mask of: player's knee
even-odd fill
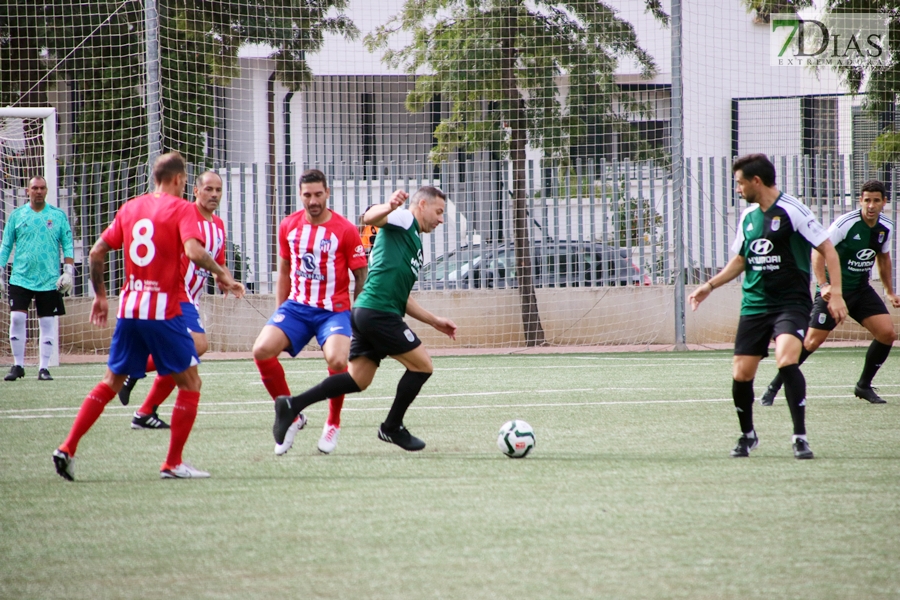
[[[252,349],[253,358],[258,361],[267,360],[276,356],[277,356],[278,352],[273,352],[272,349],[267,347],[263,344],[255,343]]]
[[[346,358],[332,358],[327,360],[328,370],[333,373],[341,373],[348,370],[348,362]]]

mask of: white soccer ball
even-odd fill
[[[528,455],[535,446],[535,436],[532,428],[527,422],[517,419],[506,422],[500,429],[497,442],[498,446],[502,453],[511,458],[523,458]]]

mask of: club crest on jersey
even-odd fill
[[[775,231],[779,230],[780,226],[780,216],[774,216],[770,223],[770,227],[771,231]]]
[[[881,231],[883,232],[879,232],[877,240],[878,240],[878,243],[883,243],[885,238],[885,232]]]
[[[53,225],[53,223],[52,219],[48,219],[46,222],[46,225],[48,229],[52,229]]]
[[[330,239],[322,239],[319,244],[320,252],[326,254],[330,252],[331,246],[332,243]]]

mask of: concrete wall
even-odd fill
[[[546,339],[552,346],[569,346],[674,344],[674,289],[667,286],[577,289],[541,289],[536,292]],[[409,317],[409,325],[430,348],[509,348],[524,347],[518,290],[418,292],[415,297],[430,312],[453,319],[459,328],[457,340],[452,340],[428,326]],[[210,350],[220,352],[249,352],[258,333],[275,307],[273,295],[258,295],[239,301],[218,296],[203,299],[202,314],[210,341]],[[687,344],[733,344],[739,314],[741,293],[740,285],[732,284],[717,290],[695,313],[688,309],[685,320]],[[106,353],[112,333],[117,300],[110,301],[110,326],[101,330],[89,324],[90,299],[67,299],[67,315],[61,319],[60,333],[63,352],[78,354]],[[867,331],[849,320],[832,334],[831,340],[870,340]],[[8,312],[0,316],[0,327],[8,329]],[[895,325],[900,330],[900,319],[895,315]]]

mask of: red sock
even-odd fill
[[[156,371],[156,367],[152,357],[151,355],[150,357],[148,357],[146,368],[146,372],[152,372]]]
[[[254,360],[255,363],[261,375],[262,381],[268,392],[273,399],[279,396],[290,395],[289,387],[286,381],[284,370],[276,356],[272,358],[263,360]]]
[[[94,424],[103,412],[106,405],[115,397],[116,393],[104,382],[100,382],[85,398],[65,442],[60,446],[60,450],[67,452],[70,456],[74,456],[80,440]]]
[[[200,391],[193,391],[179,390],[174,406],[170,427],[170,444],[165,464],[173,468],[182,463],[182,452],[193,426],[197,413],[200,395]]]
[[[330,399],[329,400],[329,413],[327,423],[336,427],[340,427],[340,415],[344,400],[344,394]],[[328,370],[329,376],[341,373],[347,372],[347,368],[342,371],[333,371],[330,367]]]
[[[139,415],[148,416],[154,414],[159,406],[164,402],[175,388],[176,384],[174,378],[170,375],[157,375],[154,381],[146,399],[138,411]]]

